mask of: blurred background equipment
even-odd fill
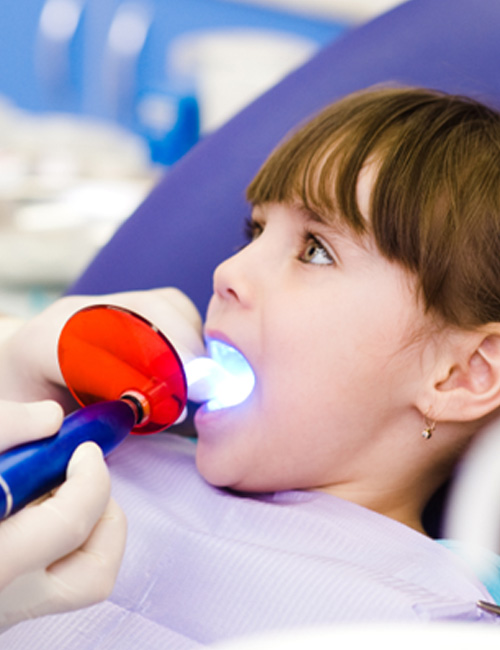
[[[0,274],[0,311],[25,316],[37,311],[62,292],[139,203],[166,169],[180,159],[198,140],[220,126],[252,100],[312,56],[319,49],[351,28],[400,2],[390,0],[26,0],[3,0],[0,4]]]

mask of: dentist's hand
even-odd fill
[[[12,625],[24,619],[88,606],[108,596],[114,584],[124,551],[126,532],[126,521],[123,513],[110,497],[110,478],[100,450],[94,443],[85,443],[76,450],[68,466],[67,479],[55,494],[38,504],[26,507],[0,524],[0,628]],[[63,411],[53,401],[30,404],[0,402],[0,450],[48,435],[59,429]]]
[[[60,333],[67,320],[78,310],[93,304],[110,304],[124,307],[136,312],[150,321],[169,339],[177,350],[183,362],[204,354],[201,317],[192,302],[181,291],[171,288],[146,291],[128,292],[97,296],[71,296],[60,299],[34,318],[20,327],[0,345],[0,398],[22,401],[48,399],[58,400],[68,411],[75,406],[64,385],[57,359],[57,346]]]

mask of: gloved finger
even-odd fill
[[[173,288],[156,289],[156,293],[172,311],[170,317],[159,315],[157,325],[173,343],[184,363],[191,359],[205,354],[205,348],[203,338],[203,325],[201,317],[194,304],[185,294]]]
[[[146,291],[112,294],[102,297],[111,303],[123,306],[135,311],[153,323],[173,344],[184,363],[193,357],[205,354],[202,333],[202,319],[195,306],[187,296],[177,289],[168,287]]]
[[[4,589],[0,591],[0,629],[26,619],[75,609],[92,605],[106,598],[111,592],[119,570],[125,544],[126,532],[126,519],[118,505],[111,499],[88,540],[82,547],[62,559],[47,569],[39,569],[22,575],[15,579]]]
[[[55,401],[49,400],[27,403],[0,400],[0,452],[23,443],[52,435],[57,432],[61,425],[64,415],[62,407]]]
[[[66,297],[57,302],[67,310],[70,305],[73,309],[73,313],[87,304],[106,303],[126,308],[135,312],[147,319],[161,331],[172,343],[184,362],[194,357],[204,355],[204,346],[202,332],[203,325],[201,317],[194,303],[181,291],[172,287],[168,287],[143,291],[124,292],[102,295],[98,302],[95,296]],[[79,302],[73,302],[77,297]]]
[[[110,492],[110,478],[100,448],[93,443],[86,443],[77,449],[68,467],[68,479],[57,491],[54,495],[37,505],[25,508],[0,524],[0,552],[4,560],[0,565],[0,588],[21,573],[32,571],[40,567],[44,568],[81,546],[89,536],[96,523],[104,511],[109,500]]]
[[[12,336],[23,325],[25,321],[21,318],[8,316],[2,316],[0,319],[0,344],[2,343]]]
[[[174,311],[183,319],[186,324],[195,329],[201,330],[202,324],[201,316],[196,306],[189,297],[176,287],[163,287],[148,290],[125,292],[110,294],[101,297],[115,304],[120,304],[141,314],[154,321],[161,317],[162,313],[166,313],[170,310]]]
[[[47,576],[51,581],[53,594],[57,593],[62,600],[65,610],[70,603],[74,608],[87,606],[104,599],[110,595],[118,574],[125,549],[127,525],[124,513],[114,500],[110,499],[105,511],[97,523],[91,534],[81,547],[69,555],[52,564],[47,571]]]

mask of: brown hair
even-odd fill
[[[358,234],[372,232],[381,253],[416,274],[426,309],[441,315],[448,323],[466,328],[500,321],[500,114],[471,99],[422,89],[402,88],[384,88],[355,93],[332,105],[300,129],[272,153],[248,188],[247,197],[254,204],[273,202],[298,202],[328,221],[343,219]],[[372,191],[369,220],[360,213],[356,197],[358,177],[365,164],[373,159],[379,167]]]

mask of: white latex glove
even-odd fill
[[[71,407],[57,360],[57,347],[59,335],[66,321],[79,309],[94,304],[111,304],[131,309],[152,322],[172,342],[184,363],[195,357],[204,354],[201,317],[190,299],[177,289],[166,288],[146,291],[128,292],[96,296],[73,296],[62,298],[21,327],[0,346],[0,398],[30,401],[51,398]]]
[[[0,628],[5,628],[27,618],[85,607],[106,598],[114,585],[124,551],[126,532],[125,515],[110,497],[110,478],[99,447],[93,443],[85,443],[76,450],[68,466],[66,482],[51,496],[41,503],[27,507],[0,523]],[[0,402],[0,446],[2,450],[12,445],[53,433],[60,425],[62,410],[53,402],[30,404]]]

